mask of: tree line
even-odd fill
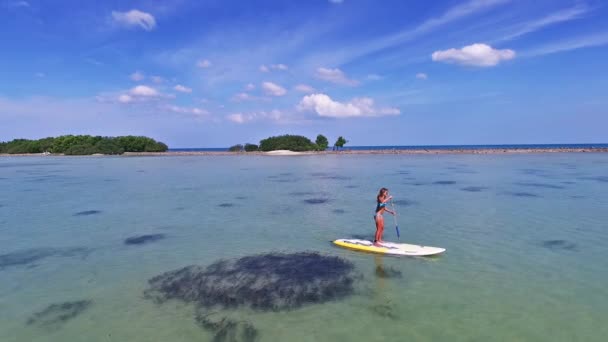
[[[66,136],[50,137],[36,140],[22,139],[16,139],[6,142],[0,142],[0,153],[13,154],[43,153],[47,152],[56,154],[75,155],[85,155],[98,154],[119,155],[125,152],[164,152],[168,150],[168,146],[151,138],[140,136],[126,136],[112,137],[81,135],[64,135]]]
[[[325,151],[329,146],[329,140],[323,135],[319,134],[313,143],[309,138],[298,135],[285,135],[269,137],[260,141],[259,145],[249,143],[233,145],[229,149],[229,151],[236,152],[246,152],[261,151],[265,152],[277,150],[287,150],[299,152],[304,151]],[[333,146],[333,150],[338,150],[343,147],[348,142],[344,137],[339,136]]]

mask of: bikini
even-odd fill
[[[377,216],[380,215],[381,215],[380,210],[386,207],[386,203],[380,202],[378,202],[377,205],[375,213],[373,216],[374,220],[376,220]]]

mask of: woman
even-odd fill
[[[382,238],[384,227],[384,220],[382,214],[386,211],[395,216],[395,213],[386,207],[387,202],[393,198],[388,195],[388,189],[384,188],[381,188],[377,196],[377,204],[375,213],[374,218],[376,225],[376,231],[374,239],[374,245],[379,246],[383,242]]]

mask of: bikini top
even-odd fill
[[[377,203],[376,212],[378,212],[379,211],[386,206],[386,203],[380,202]]]

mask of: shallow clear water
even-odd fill
[[[220,259],[231,259],[263,253],[313,251],[346,259],[354,264],[357,275],[354,295],[326,303],[306,305],[293,311],[265,312],[243,308],[219,312],[228,317],[248,320],[259,331],[259,341],[333,341],[337,339],[359,341],[469,341],[473,340],[602,341],[608,333],[608,247],[608,154],[529,154],[521,155],[334,155],[283,157],[249,156],[122,157],[29,157],[0,159],[0,341],[211,341],[215,336],[194,323],[194,306],[173,301],[158,305],[142,296],[151,277],[192,264],[206,266]],[[386,185],[395,198],[402,241],[448,248],[446,254],[432,259],[381,257],[340,249],[331,245],[330,240],[346,237],[373,237],[374,228],[372,217],[377,190]],[[31,317],[51,305],[90,299],[87,309],[53,324],[26,324]],[[164,234],[166,238],[140,245],[126,245],[124,239],[145,234]],[[385,240],[397,241],[391,216],[387,214]],[[377,278],[377,267],[402,274],[399,278]]]

